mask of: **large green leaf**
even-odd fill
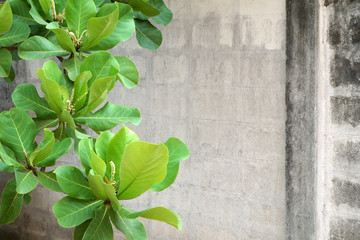
[[[1,204],[0,225],[7,224],[14,222],[15,220],[19,215],[20,214],[23,202],[23,195],[18,193],[16,190],[16,181],[13,177],[6,185],[6,186],[3,191],[2,195]]]
[[[156,16],[160,14],[160,11],[148,3],[142,0],[128,0],[128,4],[132,7],[134,11],[139,11],[145,15],[145,16],[152,17]]]
[[[112,210],[110,211],[110,215],[112,222],[116,228],[120,231],[125,235],[127,240],[148,240],[147,236],[146,231],[142,223],[139,221],[135,219],[128,219],[121,215],[119,211]]]
[[[102,177],[104,177],[105,176],[106,166],[105,162],[98,156],[97,155],[93,150],[89,150],[91,151],[91,167],[96,173]]]
[[[37,23],[32,17],[29,12],[30,11],[30,7],[27,2],[28,1],[18,0],[12,0],[10,3],[12,9],[13,15],[13,23],[17,22],[21,22],[30,25],[36,25]]]
[[[171,21],[173,17],[173,14],[170,9],[168,9],[163,1],[164,0],[149,0],[148,3],[159,10],[160,12],[160,14],[152,18],[156,24],[163,24],[164,26],[168,25]]]
[[[92,220],[88,220],[83,223],[75,227],[74,233],[74,237],[73,240],[82,240],[85,233],[91,221]]]
[[[78,168],[71,166],[62,166],[57,168],[54,172],[56,174],[58,181],[59,184],[66,194],[67,194],[71,197],[81,199],[91,199],[95,198],[90,188],[87,180],[83,174]]]
[[[12,25],[12,20],[13,16],[12,12],[11,7],[8,1],[4,2],[6,3],[0,5],[0,34],[1,34],[9,30]]]
[[[182,225],[181,226],[181,221],[178,215],[174,212],[164,207],[154,207],[156,208],[152,208],[142,211],[138,212],[134,212],[129,215],[125,216],[128,218],[134,218],[141,217],[153,220],[164,222],[172,226],[173,226],[179,230],[181,229]]]
[[[16,156],[15,155],[13,151],[12,153],[12,150],[5,146],[3,146],[0,142],[0,158],[6,165],[17,168],[21,168],[21,169],[25,170],[25,167],[16,160]]]
[[[56,127],[58,125],[59,121],[58,119],[47,119],[33,118],[34,124],[35,122],[37,132],[41,132],[39,131],[45,128],[49,128]]]
[[[115,58],[118,61],[119,65],[119,72],[117,76],[117,77],[123,84],[126,88],[130,89],[138,85],[139,75],[136,65],[129,59],[126,57],[120,56]]]
[[[64,29],[60,28],[58,23],[57,22],[53,22],[49,24],[45,27],[55,33],[58,44],[65,50],[73,53],[76,55],[76,50],[72,41],[69,35]]]
[[[0,46],[2,46],[4,47],[13,45],[26,39],[27,39],[30,33],[30,29],[28,25],[24,23],[20,22],[16,22],[15,24],[14,22],[10,30],[5,34],[1,36],[0,37]]]
[[[51,8],[51,4],[50,0],[39,0],[39,2],[41,6],[44,13],[48,13],[49,14]]]
[[[15,171],[16,184],[17,186],[16,191],[20,194],[26,194],[34,190],[38,183],[38,181],[33,172],[32,171],[24,172]]]
[[[68,59],[64,60],[63,59],[62,66],[63,68],[67,70],[69,78],[70,78],[73,82],[78,75],[79,75],[80,71],[80,63],[81,63],[78,57],[74,56]]]
[[[113,230],[110,221],[109,216],[109,212],[111,208],[110,206],[104,205],[99,208],[99,209],[95,210],[95,217],[91,222],[84,235],[83,239],[94,240],[99,240],[97,239],[106,240],[113,240]]]
[[[5,48],[1,48],[0,51],[0,77],[8,77],[10,74],[11,70],[12,56],[10,52],[6,49]]]
[[[116,75],[119,71],[114,69],[119,69],[119,66],[117,61],[114,56],[107,52],[95,52],[89,56],[81,63],[80,68],[80,72],[89,71],[90,71],[92,75],[91,79],[88,82],[88,86],[91,86],[92,84],[96,79],[103,78]]]
[[[88,91],[88,85],[87,83],[89,79],[90,79],[92,75],[90,71],[83,71],[85,72],[81,72],[75,79],[74,84],[74,93],[73,104],[75,111],[76,112],[81,109],[84,105],[85,104]]]
[[[51,152],[49,156],[45,159],[37,164],[38,167],[45,167],[54,166],[56,160],[68,152],[71,148],[71,146],[72,142],[70,138],[66,138],[60,141],[56,140],[54,147]]]
[[[55,56],[65,56],[70,54],[71,53],[59,47],[61,46],[56,45],[45,38],[40,36],[33,36],[26,40],[19,46],[19,50],[18,51],[19,55],[22,59],[31,60],[39,60],[44,59]]]
[[[79,150],[78,152],[81,162],[82,165],[85,170],[85,171],[87,175],[91,168],[91,151],[94,148],[93,139],[82,139],[79,143]]]
[[[36,165],[40,162],[44,160],[50,155],[55,144],[55,142],[54,133],[52,132],[48,129],[44,129],[44,134],[45,138],[44,139],[36,148],[31,154],[30,157],[30,164],[31,162],[34,166]]]
[[[103,200],[107,200],[108,198],[106,193],[104,189],[104,185],[103,178],[99,175],[95,175],[90,172],[88,176],[89,183],[90,187],[94,194],[97,198]]]
[[[108,145],[110,141],[114,135],[112,132],[108,131],[105,131],[101,133],[96,140],[95,145],[95,149],[97,154],[101,159],[106,160],[106,150]]]
[[[139,110],[137,108],[127,107],[122,106],[113,104],[111,102],[107,102],[104,107],[97,111],[98,112],[88,114],[80,117],[74,118],[77,123],[83,124],[88,126],[94,130],[99,131],[103,131],[111,129],[116,126],[123,123],[134,123],[132,124],[137,125],[140,123],[141,119]]]
[[[48,189],[52,191],[59,192],[63,192],[63,191],[58,183],[56,176],[53,172],[46,172],[36,171],[38,179],[41,184]]]
[[[17,86],[12,94],[12,99],[16,107],[25,111],[33,111],[39,119],[40,118],[53,118],[57,116],[57,115],[49,106],[46,101],[45,101],[39,96],[37,91],[34,85],[30,84],[22,84]]]
[[[101,78],[94,81],[89,90],[88,102],[87,103],[86,107],[85,107],[74,115],[74,116],[77,120],[78,117],[88,113],[96,109],[105,99],[107,95],[108,91],[109,88],[112,83],[115,76],[110,77],[102,78]]]
[[[147,20],[145,20],[135,19],[136,33],[136,38],[140,46],[151,50],[157,50],[160,46],[162,42],[162,36],[161,31],[160,31]]]
[[[37,133],[35,125],[33,121],[29,115],[25,111],[14,108],[16,109],[11,109],[7,112],[2,112],[0,115],[0,141],[7,146],[13,150],[18,159],[24,161],[25,157],[25,153],[30,154],[33,149],[33,141]]]
[[[176,138],[169,138],[165,144],[169,151],[169,159],[167,169],[167,174],[165,178],[161,183],[153,185],[151,189],[151,190],[156,191],[161,191],[165,189],[171,185],[175,180],[179,169],[179,166],[180,162],[188,158],[190,153],[185,143],[180,140]]]
[[[15,69],[14,71],[13,67],[11,67],[10,70],[9,76],[7,77],[2,78],[8,83],[12,83],[14,81],[15,77]]]
[[[41,83],[41,88],[45,95],[45,98],[47,101],[52,110],[58,114],[61,114],[65,108],[65,102],[63,101],[62,92],[61,88],[58,83],[46,77],[45,73],[43,69],[38,69],[37,74],[40,79],[41,79],[42,85]]]
[[[132,8],[128,5],[126,4],[118,3],[119,13],[119,18],[117,22],[117,24],[114,30],[109,37],[106,38],[102,40],[97,44],[89,50],[107,50],[112,48],[116,46],[120,42],[128,40],[133,34],[135,30],[135,26],[133,18],[133,12]]]
[[[115,179],[119,179],[119,174],[121,160],[123,156],[124,151],[127,145],[131,143],[139,140],[138,136],[132,131],[125,126],[123,126],[115,135],[109,142],[106,151],[106,160],[107,164],[108,176],[110,176],[110,172],[111,168],[110,164],[111,160],[115,165]]]
[[[2,161],[0,159],[0,172],[13,173],[14,171],[14,167],[10,166],[6,164]]]
[[[58,201],[53,207],[53,211],[55,215],[58,220],[59,225],[66,228],[69,228],[77,226],[89,219],[94,218],[95,214],[94,210],[100,205],[103,204],[101,200],[94,201],[92,200],[85,200],[75,199],[67,196]]]
[[[42,25],[46,25],[47,23],[44,19],[44,18],[41,14],[40,9],[41,11],[41,7],[38,1],[37,0],[33,1],[34,0],[28,0],[29,5],[30,3],[31,8],[29,12],[32,17],[38,24]],[[39,6],[36,6],[37,5]]]
[[[85,42],[85,44],[82,50],[86,50],[89,49],[97,44],[102,40],[108,37],[109,37],[116,27],[119,16],[119,12],[118,8],[116,4],[114,4],[109,6],[114,6],[111,13],[107,15],[103,16],[94,17],[89,19],[87,25],[87,32],[88,36]]]
[[[66,84],[66,80],[63,72],[53,60],[49,60],[43,64],[42,70],[43,70],[46,77],[51,80],[55,82],[60,85],[65,86]]]
[[[144,142],[133,142],[126,146],[120,166],[120,185],[118,191],[118,196],[120,200],[132,199],[140,195],[152,187],[152,185],[162,182],[166,174],[168,159],[168,148],[163,144],[157,145]]]
[[[70,31],[72,32],[79,38],[82,33],[87,29],[87,23],[90,18],[95,17],[96,13],[96,7],[93,1],[91,0],[68,0],[68,1],[65,8],[65,15],[66,21]]]

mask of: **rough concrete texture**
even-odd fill
[[[174,13],[174,20],[168,27],[163,28],[164,42],[157,52],[140,49],[134,38],[112,50],[112,54],[129,56],[138,66],[141,76],[138,87],[128,91],[118,83],[107,99],[115,103],[139,108],[143,119],[138,127],[128,126],[136,131],[143,140],[162,143],[172,136],[183,139],[190,148],[191,158],[182,163],[177,181],[171,188],[162,192],[144,194],[139,200],[123,203],[135,209],[162,205],[178,212],[183,222],[183,229],[179,231],[159,222],[144,221],[149,235],[149,239],[160,240],[186,240],[285,239],[285,47],[285,0],[230,0],[221,2],[214,0],[185,0],[181,1],[166,1]],[[72,230],[65,230],[58,227],[51,211],[51,205],[62,196],[39,188],[37,198],[29,207],[25,208],[19,220],[9,227],[1,227],[0,230],[16,232],[23,239],[71,239]],[[17,70],[23,74],[16,83],[37,81],[35,71],[42,63],[41,61],[23,62]],[[61,164],[74,164],[70,156],[61,159]],[[115,239],[123,239],[120,233],[115,233]]]
[[[287,27],[286,50],[287,57],[286,68],[286,103],[287,109],[286,132],[286,192],[287,214],[286,222],[287,230],[286,238],[299,240],[308,239],[315,239],[315,216],[316,188],[315,184],[316,174],[316,143],[316,134],[315,130],[316,126],[315,112],[316,98],[316,68],[317,30],[317,1],[297,0],[293,0],[287,1]]]
[[[319,57],[325,59],[322,67],[323,78],[319,79],[325,88],[324,100],[320,104],[319,108],[324,108],[324,114],[319,118],[324,120],[324,130],[318,134],[324,134],[324,141],[318,145],[323,149],[325,168],[318,170],[324,173],[325,181],[316,187],[325,191],[324,198],[321,199],[323,207],[319,209],[324,227],[321,234],[324,239],[342,239],[351,240],[360,239],[359,225],[360,219],[360,191],[359,156],[357,150],[359,142],[360,132],[359,124],[360,120],[359,114],[360,104],[359,98],[360,82],[360,22],[360,1],[356,0],[338,1],[324,1],[322,8],[323,13],[322,17],[323,27],[320,32],[323,36],[323,52]]]

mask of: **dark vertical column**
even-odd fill
[[[316,148],[315,144],[316,134],[316,67],[317,45],[318,21],[317,13],[318,11],[318,5],[316,0],[287,0],[287,28],[286,53],[287,57],[286,68],[287,68],[286,93],[287,118],[286,125],[286,187],[287,215],[287,239],[293,239],[306,240],[315,239],[315,199],[316,194],[315,190],[316,178]]]

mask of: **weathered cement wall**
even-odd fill
[[[135,41],[121,45],[112,51],[116,55],[129,56],[138,65],[141,74],[140,85],[129,91],[118,84],[108,98],[115,103],[138,107],[142,114],[143,120],[139,127],[132,127],[144,140],[156,142],[165,141],[170,135],[183,139],[190,148],[191,158],[182,163],[178,179],[172,188],[160,193],[150,193],[129,204],[136,209],[153,206],[163,205],[177,211],[183,220],[183,229],[179,232],[161,223],[145,221],[150,239],[159,240],[208,240],[220,240],[251,239],[274,240],[285,239],[285,53],[285,0],[230,0],[226,1],[206,0],[185,0],[181,1],[167,1],[175,16],[173,22],[163,30],[165,42],[157,52],[140,49]],[[18,221],[9,228],[12,232],[17,231],[22,239],[71,239],[71,230],[67,231],[58,227],[51,211],[51,205],[62,196],[40,189],[32,204],[26,208]],[[35,70],[43,64],[36,61],[21,64],[16,70],[23,73],[16,83],[27,81],[32,82],[37,81]],[[60,164],[71,164],[70,157],[64,157]],[[122,239],[119,234],[116,239]]]

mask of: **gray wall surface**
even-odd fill
[[[130,57],[138,66],[141,76],[138,87],[128,91],[118,83],[107,99],[114,103],[138,107],[142,115],[142,122],[138,127],[128,126],[137,132],[142,140],[158,143],[166,141],[169,136],[177,137],[188,143],[192,157],[182,163],[177,181],[171,188],[159,193],[147,193],[138,200],[123,204],[138,210],[153,206],[165,206],[179,213],[183,223],[183,229],[178,231],[162,223],[144,221],[150,239],[159,240],[230,240],[241,239],[276,240],[285,239],[285,97],[285,0],[194,0],[168,1],[168,7],[174,11],[174,21],[163,30],[164,42],[160,49],[154,52],[140,49],[135,40],[121,44],[110,52],[116,55]],[[13,225],[0,227],[0,232],[16,233],[20,239],[72,239],[72,230],[63,229],[58,226],[51,210],[52,205],[63,195],[51,193],[39,187],[33,194],[33,202],[24,208],[20,217]],[[42,65],[41,61],[20,62],[17,68],[18,77],[16,83],[39,81],[35,73]],[[1,83],[1,100],[5,107],[11,106],[3,100],[8,88]],[[61,159],[60,164],[73,164],[76,160],[68,156]],[[8,176],[1,174],[2,186]],[[118,232],[115,239],[123,239]]]

